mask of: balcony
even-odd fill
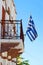
[[[1,29],[0,32],[1,32],[1,37],[0,37],[1,39],[22,39],[24,41],[23,28],[22,28],[22,20],[0,20],[3,21],[2,23],[0,22]],[[4,23],[3,23],[4,22]]]
[[[0,35],[1,33],[0,40],[0,52],[4,52],[9,50],[9,49],[13,50],[10,48],[17,49],[22,49],[18,52],[22,53],[23,52],[24,44],[24,37],[22,25],[22,20],[1,20],[0,25],[0,33],[1,31]]]

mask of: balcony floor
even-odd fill
[[[14,40],[14,39],[0,39],[0,48],[6,49],[5,48],[10,47],[14,49],[21,49],[21,51],[20,52],[23,52],[24,46],[23,46],[23,42],[22,39],[16,39]],[[18,44],[16,47],[15,44]],[[3,47],[1,47],[1,45],[3,45]],[[11,47],[12,45],[13,47]],[[18,43],[19,43],[19,44]],[[14,45],[14,46],[13,46]]]

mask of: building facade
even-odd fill
[[[16,20],[16,14],[17,14],[15,5],[13,0],[0,0],[0,65],[16,65],[17,62],[16,61],[17,56],[18,56],[23,53],[24,47],[24,43],[23,45],[24,41],[24,37],[22,25],[22,20]]]

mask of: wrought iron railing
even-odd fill
[[[24,37],[22,24],[22,20],[1,20],[0,25],[0,39],[22,39],[24,43]]]

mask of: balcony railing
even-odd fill
[[[22,39],[24,43],[24,37],[22,24],[22,20],[1,20],[0,25],[0,39]]]

